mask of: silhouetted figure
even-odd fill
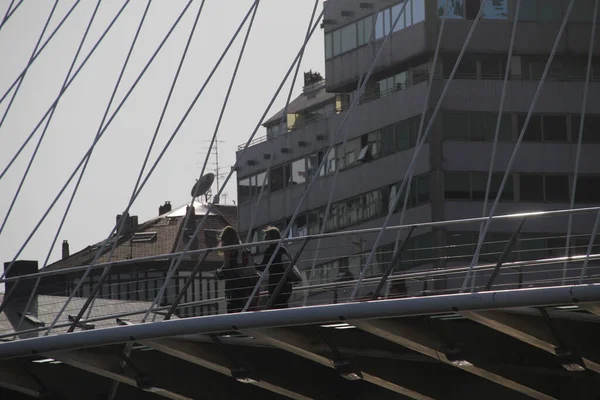
[[[282,245],[269,268],[269,281],[268,285],[269,299],[272,297],[278,284],[283,277],[286,268],[291,260],[287,250]],[[292,292],[292,278],[288,277],[285,282],[279,295],[274,299],[272,308],[280,309],[283,308],[288,308],[288,302]],[[265,251],[262,262],[255,267],[258,271],[264,271],[278,244],[271,244]],[[274,227],[269,227],[264,230],[265,236],[265,240],[281,240],[281,235],[280,230]]]
[[[245,249],[222,250],[224,261],[223,266],[216,271],[217,279],[225,279],[225,294],[228,313],[241,312],[256,285],[259,277],[254,267],[254,261],[249,250]],[[241,243],[238,235],[235,229],[230,226],[224,228],[219,237],[219,247],[235,245]],[[258,293],[248,310],[249,311],[255,311],[258,298]]]

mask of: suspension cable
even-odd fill
[[[312,28],[309,36],[304,42],[301,48],[289,68],[264,112],[247,141],[241,153],[242,156],[249,146],[277,97],[299,58],[301,53],[305,48],[308,41],[314,32],[325,10],[330,3],[326,3],[315,24]],[[165,282],[161,288],[158,295],[153,301],[144,319],[146,318],[149,313],[156,304],[166,288],[168,282],[180,264],[183,258],[190,248],[191,244],[196,238],[204,222],[210,213],[214,205],[214,201],[209,203],[205,214],[197,225],[195,230],[184,250],[174,266],[169,268],[170,270],[166,277]],[[215,196],[219,196],[236,170],[241,157],[238,157],[231,170],[225,179],[223,184]]]
[[[491,219],[495,212],[506,183],[527,128],[533,112],[551,65],[553,59],[560,42],[563,33],[568,21],[569,16],[573,7],[574,0],[570,0],[569,4],[559,30],[549,57],[534,96],[526,118],[508,164],[499,189],[483,229],[479,238],[477,246],[471,263],[461,288],[461,292],[464,291],[469,280],[474,266],[477,264],[483,241],[488,231],[490,225]]]
[[[18,93],[24,80],[27,73],[33,61],[35,55],[46,31],[58,4],[59,0],[55,0],[54,4],[47,19],[40,35],[36,43],[33,51],[23,72],[8,104],[0,121],[0,128],[1,128],[7,116]]]
[[[370,77],[373,72],[377,61],[382,53],[392,34],[401,16],[404,17],[403,13],[399,13],[396,17],[389,31],[386,35],[370,66],[368,71],[357,93],[334,135],[321,163],[317,171],[321,169],[326,161],[328,156],[335,144],[335,141],[355,107],[356,107]],[[270,267],[278,253],[300,210],[300,208],[311,188],[318,178],[317,173],[308,184],[293,214],[291,219],[283,233],[281,238],[277,244],[269,261],[266,266],[244,307],[242,311],[246,311],[250,305],[254,297],[258,291],[268,272]],[[405,7],[407,2],[402,6]]]
[[[161,42],[119,104],[100,133],[93,142],[82,159],[75,168],[68,179],[36,225],[9,265],[0,277],[0,279],[3,279],[21,253],[32,238],[64,192],[74,177],[96,145],[108,128],[143,76],[156,57],[191,4],[193,0],[189,0],[186,6],[180,14],[167,33],[163,38]],[[114,23],[124,8],[122,8],[112,21],[102,38]],[[115,232],[115,227],[111,234]]]
[[[471,25],[470,29],[464,42],[456,62],[440,96],[421,140],[416,146],[410,163],[406,172],[405,177],[392,202],[389,207],[389,211],[374,243],[373,248],[369,254],[365,263],[360,272],[357,283],[354,287],[350,299],[352,302],[357,294],[365,272],[370,264],[380,241],[390,221],[394,210],[408,182],[406,178],[412,171],[416,163],[417,158],[431,130],[434,120],[442,105],[442,103],[447,93],[471,38],[480,19],[484,8],[480,7],[479,11]]]
[[[46,121],[45,127],[43,129],[20,182],[11,202],[0,228],[0,236],[4,229],[18,197],[24,184],[38,151],[47,132],[58,105],[58,103],[56,103]],[[63,91],[76,63],[84,43],[95,18],[101,1],[98,1],[95,7],[76,52],[60,90]],[[20,81],[22,82],[24,78]]]
[[[585,119],[588,101],[589,86],[592,67],[592,57],[594,52],[595,36],[597,21],[599,0],[595,0],[589,47],[587,65],[582,104],[577,146],[573,180],[570,198],[570,209],[574,208],[580,162],[581,149],[582,145]],[[568,257],[570,250],[571,233],[572,229],[572,216],[569,216],[568,220],[566,244],[565,247],[565,257]],[[562,285],[565,284],[567,273],[567,261],[565,260],[563,267]],[[584,271],[587,266],[587,261],[584,267]],[[581,275],[583,278],[583,270]]]
[[[269,160],[263,181],[261,185],[261,189],[257,198],[255,206],[255,212],[251,212],[251,219],[248,232],[247,231],[246,243],[250,242],[255,221],[258,214],[258,208],[264,192],[269,176],[273,161],[274,161],[275,145],[274,140],[273,142]],[[288,94],[279,124],[279,131],[281,135],[285,126],[287,134],[287,112],[295,84],[304,55],[304,51],[302,51],[294,73]],[[319,0],[315,0],[315,2],[305,36],[305,40],[309,34],[315,18]]]
[[[11,17],[14,13],[20,6],[23,2],[25,0],[20,0],[14,8],[12,8],[13,5],[15,0],[11,0],[11,2],[8,7],[5,15],[0,23],[0,31],[4,25]]]

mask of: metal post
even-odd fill
[[[270,296],[265,309],[270,309],[273,305],[274,301],[279,295],[285,283],[291,275],[292,271],[302,252],[309,241],[311,237],[307,237],[303,242],[300,248],[295,256],[292,261],[288,264],[287,268],[274,291],[272,296]]]
[[[393,269],[395,264],[399,259],[402,252],[408,240],[411,236],[414,230],[414,226],[412,226],[409,231],[406,238],[403,241],[397,248],[390,263],[388,265],[379,283],[372,296],[371,300],[376,300]]]
[[[207,251],[204,255],[196,264],[190,275],[177,295],[173,303],[163,319],[165,320],[169,320],[176,309],[179,303],[185,294],[185,293],[193,281],[194,277],[199,271],[201,266],[204,262],[210,252],[211,251]]]
[[[497,263],[484,289],[485,291],[489,291],[505,260],[508,255],[512,249],[520,231],[526,219],[524,217],[521,221],[517,228],[513,233],[499,258]]]
[[[108,275],[111,269],[111,264],[105,268],[100,277],[98,283],[93,287],[92,291],[70,326],[68,330],[68,334],[69,333],[73,332],[86,310],[92,302],[100,289],[104,281]],[[46,334],[50,334],[48,330]]]

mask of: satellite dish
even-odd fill
[[[205,194],[210,188],[216,176],[212,173],[207,173],[200,178],[193,186],[191,192],[192,197],[196,198]]]

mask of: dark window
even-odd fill
[[[542,202],[544,200],[543,193],[543,177],[540,175],[520,175],[520,201]]]
[[[600,116],[592,115],[586,115],[584,120],[583,141],[585,143],[600,143]],[[571,133],[572,141],[576,143],[578,141],[581,118],[579,114],[578,116],[571,116]]]
[[[395,153],[394,134],[394,125],[380,129],[381,137],[381,155],[386,156]]]
[[[600,202],[600,176],[579,176],[577,180],[576,197],[576,201],[580,203],[596,203]]]
[[[494,173],[492,177],[490,188],[489,197],[490,200],[495,200],[499,190],[502,181],[504,177],[504,173]],[[513,179],[512,175],[509,175],[505,184],[504,189],[500,198],[501,200],[512,201],[514,200],[514,188]]]
[[[418,203],[422,203],[426,202],[430,200],[430,190],[429,175],[423,175],[419,177],[417,177],[417,187],[418,199]]]
[[[466,11],[465,16],[467,20],[474,20],[476,17],[478,13],[480,8],[481,0],[465,0]]]
[[[487,182],[487,174],[485,173],[474,172],[470,174],[472,200],[485,200],[485,194]]]
[[[445,199],[470,199],[470,192],[469,173],[451,172],[446,172],[444,175],[444,191]]]
[[[442,127],[444,139],[449,140],[469,140],[469,115],[466,113],[448,112],[443,113],[443,123]]]
[[[543,117],[543,121],[544,141],[554,141],[567,142],[567,131],[566,116],[556,116],[546,115]]]
[[[240,204],[244,203],[249,200],[250,200],[251,196],[251,192],[250,179],[246,178],[241,180],[238,183],[238,204]]]
[[[570,197],[568,177],[565,175],[546,175],[545,178],[545,197],[546,201],[553,202],[568,202]]]
[[[284,170],[283,166],[280,166],[273,168],[270,175],[270,183],[271,191],[274,192],[280,190],[284,188],[285,179],[284,174]]]
[[[542,134],[541,115],[532,115],[529,121],[523,140],[528,141],[542,141]],[[519,130],[519,136],[525,124],[526,116],[527,115],[523,114],[518,116]]]

